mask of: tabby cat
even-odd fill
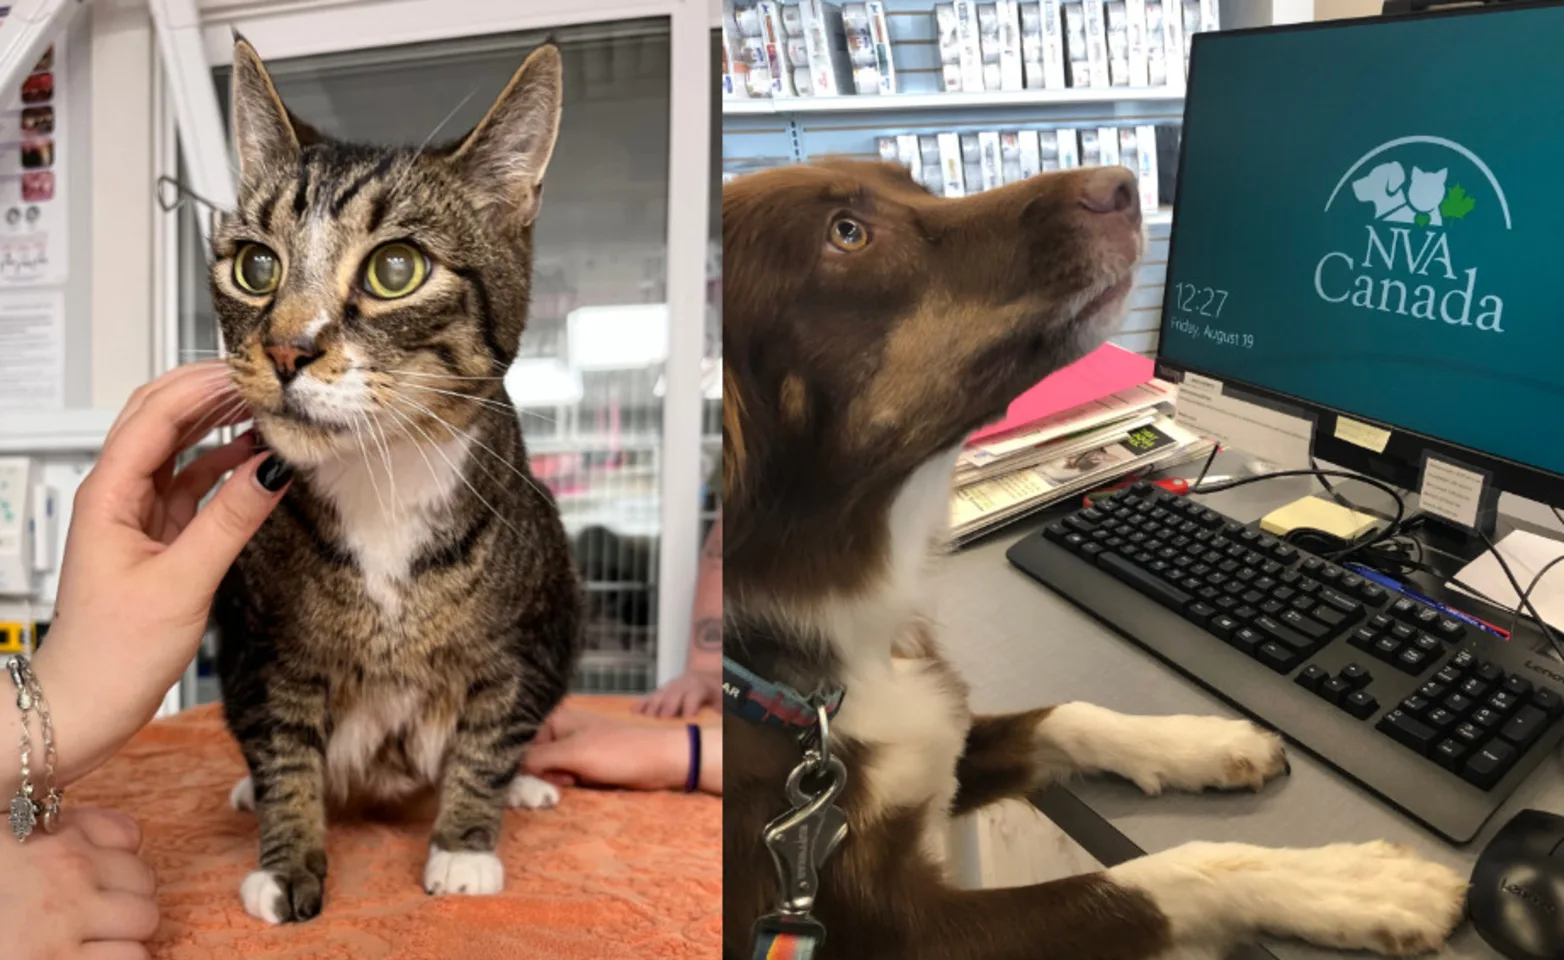
[[[422,882],[429,893],[494,894],[505,882],[497,851],[506,806],[550,806],[559,796],[547,783],[516,774],[523,751],[565,691],[580,646],[582,597],[556,504],[530,474],[518,421],[498,380],[516,353],[527,315],[532,229],[560,118],[561,64],[558,49],[547,44],[530,55],[476,129],[445,147],[385,148],[342,143],[322,135],[286,110],[254,48],[236,41],[231,97],[240,176],[237,209],[214,229],[212,288],[233,382],[254,413],[258,434],[297,471],[283,502],[230,570],[216,603],[224,712],[251,772],[232,793],[235,806],[253,806],[259,820],[260,864],[241,884],[246,911],[271,923],[308,920],[322,910],[327,804],[399,803],[433,791],[439,801]]]

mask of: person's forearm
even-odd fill
[[[719,671],[722,648],[722,623],[723,609],[722,586],[722,519],[720,513],[702,549],[693,612],[693,627],[686,671],[713,672]]]
[[[82,732],[92,725],[87,718],[78,716],[73,707],[79,700],[63,689],[64,681],[51,670],[45,657],[34,655],[32,665],[50,711],[56,751],[55,782],[61,789],[102,763],[114,751],[82,742]],[[16,794],[20,786],[21,764],[20,746],[23,715],[17,706],[16,691],[4,666],[6,658],[0,658],[0,804]],[[45,752],[41,723],[35,706],[27,715],[31,748],[29,763],[35,798],[41,798],[45,788]]]

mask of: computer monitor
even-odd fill
[[[1488,474],[1495,487],[1548,503],[1564,503],[1564,442],[1554,443],[1553,427],[1564,422],[1564,122],[1556,106],[1564,90],[1564,7],[1551,2],[1198,35],[1194,40],[1158,357],[1160,375],[1177,380],[1191,373],[1219,380],[1227,391],[1314,417],[1315,455],[1414,489],[1426,455]]]

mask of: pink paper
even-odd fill
[[[980,429],[969,438],[969,443],[1014,430],[1055,414],[1150,381],[1154,376],[1154,363],[1152,359],[1108,343],[1075,363],[1053,373],[1012,402],[1003,420]]]

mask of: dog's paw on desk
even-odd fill
[[[1389,956],[1416,956],[1436,951],[1443,945],[1463,915],[1467,882],[1451,868],[1419,858],[1408,849],[1384,841],[1296,850],[1263,848],[1238,844],[1194,843],[1126,863],[1107,871],[1112,880],[1147,893],[1171,923],[1174,942],[1184,948],[1179,957],[1220,956],[1224,948],[1260,935],[1290,938],[1341,950],[1365,950]]]
[[[1247,721],[1197,716],[1128,716],[1090,705],[1072,703],[1056,708],[1047,721],[1049,738],[1063,748],[1078,769],[1115,774],[1130,781],[1151,797],[1169,790],[1196,792],[1203,790],[1261,789],[1268,780],[1289,771],[1282,738]]]

